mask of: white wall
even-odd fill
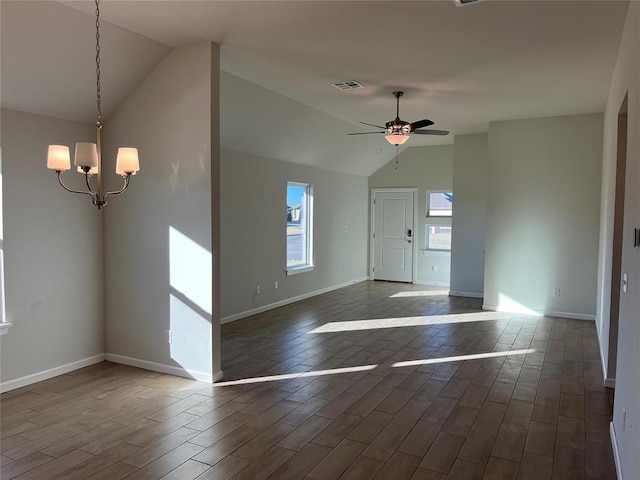
[[[453,145],[443,145],[441,146],[417,147],[406,148],[398,157],[397,170],[395,160],[391,161],[369,177],[369,188],[406,187],[414,187],[418,189],[416,204],[418,222],[414,229],[416,246],[417,262],[416,283],[443,285],[448,286],[450,279],[450,254],[442,252],[435,253],[423,251],[426,247],[426,234],[425,228],[427,223],[451,225],[451,218],[427,218],[427,192],[431,190],[451,190],[453,186]]]
[[[595,312],[602,136],[603,114],[591,114],[526,120],[491,122],[489,134],[489,169],[484,302],[486,308],[513,311],[532,311],[592,318]],[[552,297],[553,287],[561,289],[559,298]]]
[[[218,206],[216,181],[219,164],[218,130],[218,46],[207,43],[172,50],[106,123],[105,130],[105,161],[114,161],[116,146],[135,146],[139,148],[141,171],[132,180],[130,189],[120,197],[110,199],[105,211],[106,301],[107,358],[182,374],[187,373],[205,380],[212,375],[212,335],[218,332],[220,305],[216,302],[215,281],[219,267],[218,251],[211,249],[216,242],[212,221]],[[165,342],[165,330],[172,330],[172,344]],[[213,356],[219,359],[220,350],[213,350]]]
[[[367,257],[367,178],[240,153],[222,150],[221,167],[221,198],[222,310],[223,322],[241,318],[248,314],[289,299],[361,280],[366,277]],[[286,195],[287,181],[313,184],[313,213],[314,271],[286,276]],[[257,285],[261,285],[261,294],[256,293]]]
[[[73,364],[67,370],[79,368],[81,360],[98,361],[104,350],[102,224],[102,215],[91,203],[90,197],[67,193],[58,185],[56,174],[46,168],[47,145],[62,144],[73,148],[76,141],[95,141],[95,129],[89,125],[2,109],[0,129],[4,183],[4,233],[6,301],[7,321],[14,323],[7,335],[1,337],[1,378],[3,390],[13,388],[45,378],[47,374],[23,382],[24,377],[52,369],[48,376],[64,373],[64,365]],[[73,188],[82,188],[81,175],[68,171],[62,178]]]
[[[633,248],[632,239],[633,228],[640,228],[640,197],[638,191],[640,184],[640,101],[640,2],[630,2],[619,54],[613,77],[604,118],[604,136],[602,189],[597,320],[600,345],[606,372],[609,343],[609,321],[612,261],[612,249],[616,162],[618,113],[625,95],[628,91],[628,126],[626,186],[622,260],[622,271],[629,276],[629,293],[621,293],[619,319],[617,345],[617,369],[615,373],[615,400],[613,422],[615,433],[614,450],[618,450],[623,479],[640,479],[640,375],[638,367],[640,363],[640,257],[640,248]]]
[[[451,275],[450,292],[454,295],[482,297],[484,290],[484,257],[487,209],[488,157],[488,134],[478,134],[476,135],[456,135],[454,143],[453,179],[454,202],[453,207],[452,230]]]

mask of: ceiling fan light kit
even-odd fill
[[[443,130],[423,129],[434,124],[434,122],[428,119],[424,119],[411,123],[401,120],[399,116],[399,103],[400,99],[405,93],[401,91],[394,91],[393,94],[396,99],[397,106],[396,113],[396,118],[392,121],[387,122],[383,128],[383,126],[362,122],[362,124],[382,129],[382,131],[372,132],[350,133],[347,135],[382,134],[386,134],[385,138],[391,144],[395,146],[401,145],[408,141],[411,134],[432,135],[446,135],[450,133]]]
[[[386,135],[385,137],[387,141],[391,144],[395,146],[398,146],[404,144],[410,138],[409,135],[394,133],[395,134]]]

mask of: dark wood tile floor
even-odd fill
[[[480,300],[451,298],[427,287],[379,282],[366,282],[223,326],[223,383],[211,385],[106,362],[4,394],[1,398],[2,444],[0,479],[196,479],[439,479],[616,479],[608,431],[614,393],[603,386],[594,322],[482,312]]]

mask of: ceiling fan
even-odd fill
[[[397,101],[397,108],[395,120],[387,122],[384,127],[364,122],[359,122],[363,124],[382,129],[382,131],[370,132],[350,133],[347,135],[380,134],[386,134],[386,139],[393,145],[397,146],[406,142],[410,138],[409,134],[434,135],[448,135],[450,131],[430,129],[423,129],[434,124],[434,122],[428,119],[419,120],[415,122],[411,123],[404,121],[399,118],[399,102],[404,93],[401,91],[394,91],[393,94]]]

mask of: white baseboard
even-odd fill
[[[485,294],[476,292],[453,291],[449,291],[449,296],[463,297],[470,298],[483,298]]]
[[[521,311],[516,311],[506,308],[494,305],[487,304],[483,304],[482,308],[485,310],[501,312],[514,313],[526,315],[534,315],[552,317],[564,318],[589,321],[595,321],[595,315],[569,312],[547,311],[528,309]]]
[[[615,378],[610,378],[608,377],[607,366],[605,362],[605,359],[602,350],[602,348],[599,348],[601,360],[603,376],[604,380],[604,386],[610,388],[615,388]]]
[[[610,424],[610,436],[615,465],[616,469],[617,479],[619,480],[623,480],[623,475],[620,460],[617,440],[614,425],[612,421]]]
[[[112,362],[136,367],[144,369],[183,377],[204,382],[212,383],[212,375],[208,373],[204,372],[189,370],[179,367],[167,365],[140,359],[108,353],[106,355],[106,360]],[[223,372],[216,372],[216,373],[221,375]]]
[[[417,280],[413,283],[419,285],[434,286],[438,286],[449,287],[449,283],[447,282],[438,282],[422,280]]]
[[[239,313],[227,316],[221,318],[221,324],[225,324],[234,321],[248,317],[276,308],[319,295],[335,290],[368,280],[368,277],[364,277],[329,287],[304,294],[286,299]]]
[[[33,374],[5,382],[0,383],[0,393],[6,392],[29,385],[55,377],[61,375],[101,362],[105,360],[105,354],[99,354],[87,358],[49,369]]]

